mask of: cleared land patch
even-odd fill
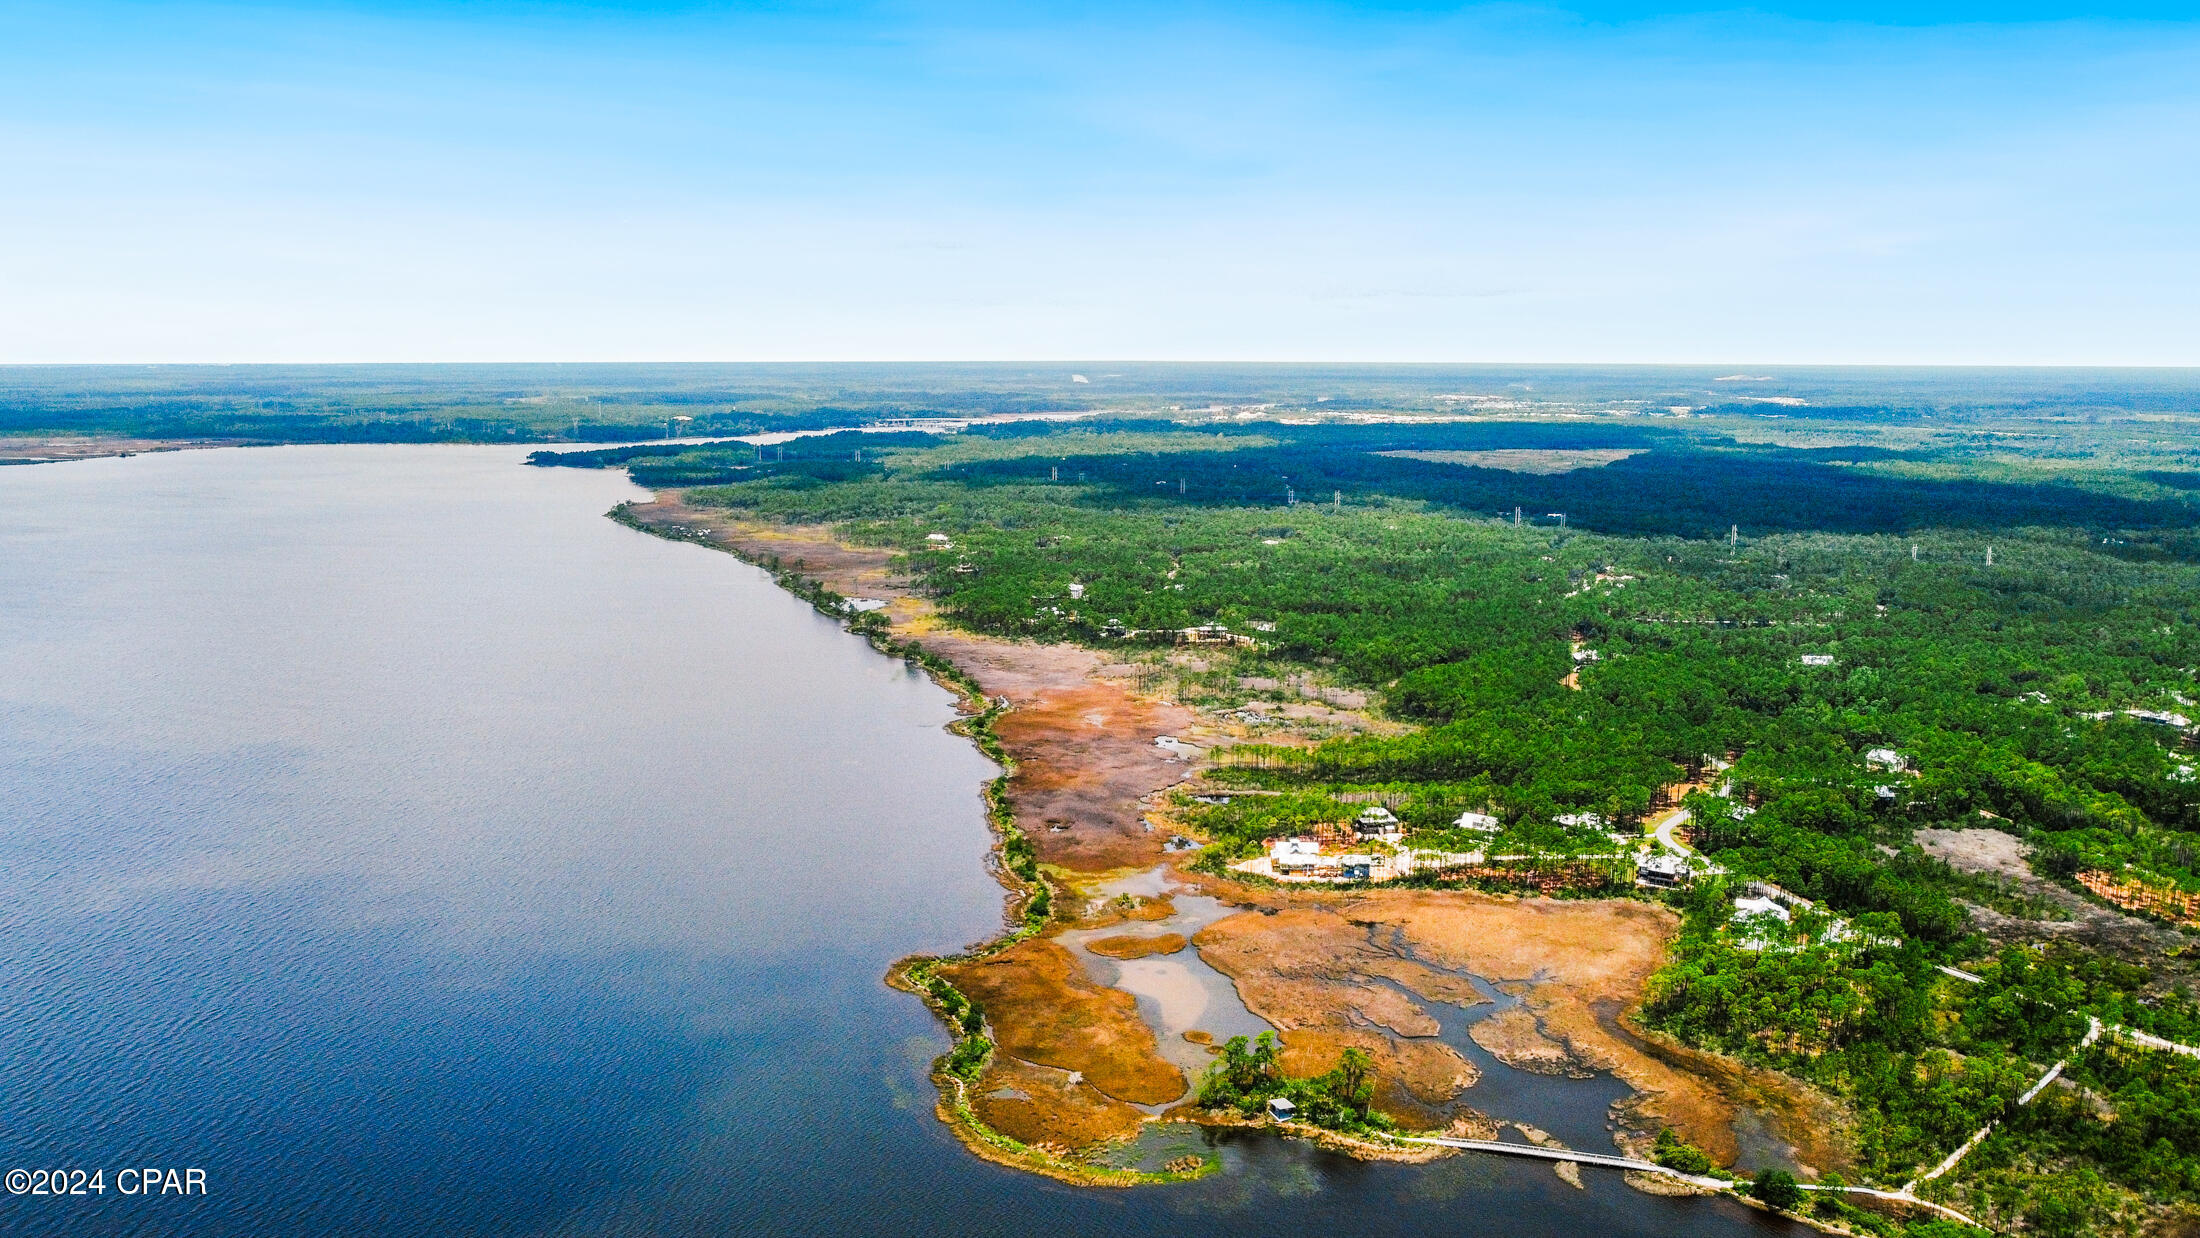
[[[1487,450],[1398,450],[1375,453],[1383,456],[1531,474],[1550,475],[1605,466],[1640,453],[1641,449],[1491,449]]]

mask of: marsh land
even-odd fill
[[[2192,985],[2200,905],[2193,598],[2200,597],[2200,383],[2180,373],[1814,372],[1776,379],[1675,371],[1141,371],[1128,378],[1071,392],[988,372],[955,398],[847,390],[780,392],[771,411],[697,397],[731,431],[777,414],[806,438],[538,452],[538,465],[623,468],[653,496],[617,509],[626,524],[741,554],[847,625],[958,689],[970,731],[1011,770],[988,794],[1008,912],[999,938],[896,966],[956,1041],[934,1067],[940,1113],[979,1155],[1081,1182],[1124,1183],[1205,1175],[1209,1156],[1153,1153],[1168,1131],[1265,1125],[1268,1099],[1297,1104],[1292,1131],[1361,1157],[1429,1156],[1392,1138],[1415,1130],[1557,1142],[1738,1174],[1742,1190],[1819,1224],[1887,1234],[1953,1232],[1920,1198],[1996,1229],[2046,1234],[2187,1232],[2200,1214],[2200,1059],[2159,1046],[2200,1043]],[[968,426],[976,413],[1084,413],[1076,420]]]

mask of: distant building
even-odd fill
[[[2122,712],[2140,722],[2183,730],[2192,726],[2191,719],[2182,714],[2163,711],[2140,709],[2127,709]]]
[[[1835,662],[1834,656],[1829,654],[1805,654],[1800,657],[1801,665],[1815,667],[1832,666]]]
[[[1283,1097],[1275,1097],[1268,1100],[1265,1107],[1267,1115],[1273,1120],[1279,1122],[1289,1122],[1297,1117],[1297,1108],[1293,1102]]]
[[[1454,824],[1456,828],[1479,833],[1494,834],[1502,830],[1502,822],[1494,815],[1482,812],[1468,811],[1460,814]]]
[[[1656,888],[1676,888],[1688,882],[1690,871],[1686,860],[1679,856],[1667,854],[1646,857],[1637,864],[1637,878],[1639,883]]]
[[[1377,862],[1374,856],[1363,854],[1349,854],[1342,857],[1339,862],[1341,876],[1347,880],[1369,880],[1373,878]]]
[[[1769,897],[1755,896],[1736,900],[1734,904],[1737,944],[1746,949],[1761,950],[1772,948],[1780,943],[1779,926],[1785,927],[1791,922],[1788,909]]]
[[[1575,828],[1601,828],[1605,823],[1605,819],[1599,814],[1592,812],[1578,812],[1558,815],[1555,819],[1558,824]]]
[[[1769,897],[1753,896],[1735,900],[1734,906],[1736,917],[1759,916],[1772,916],[1782,923],[1789,923],[1791,918],[1788,909]]]
[[[1253,638],[1232,632],[1224,625],[1208,624],[1175,630],[1174,637],[1178,644],[1230,644],[1244,646],[1252,646],[1256,644]]]
[[[948,535],[940,532],[935,532],[927,535],[926,540],[930,546],[940,549],[952,549],[952,541]]]
[[[1278,840],[1271,845],[1270,856],[1273,869],[1279,875],[1302,875],[1311,873],[1320,862],[1320,848],[1313,839],[1305,837],[1291,837]]]
[[[1899,752],[1891,748],[1877,747],[1866,751],[1863,755],[1863,760],[1867,768],[1880,771],[1899,772],[1908,770],[1908,760]]]
[[[1578,663],[1592,662],[1601,660],[1601,655],[1598,650],[1584,648],[1573,650],[1571,654],[1572,660]]]
[[[1395,840],[1403,836],[1403,826],[1388,808],[1378,804],[1371,806],[1359,814],[1353,824],[1355,834],[1362,838],[1373,838]]]

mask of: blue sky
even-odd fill
[[[2152,4],[1773,3],[1744,8],[1649,4],[1328,5],[58,4],[0,4],[0,361],[1154,359],[2200,364],[2200,17]]]

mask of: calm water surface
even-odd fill
[[[341,447],[209,451],[0,469],[0,1166],[105,1168],[105,1196],[0,1199],[0,1234],[257,1235],[1730,1234],[1779,1228],[1734,1205],[1645,1198],[1593,1170],[1578,1192],[1541,1166],[1476,1158],[1425,1168],[1362,1165],[1261,1136],[1222,1145],[1230,1172],[1186,1188],[1078,1191],[976,1162],[934,1121],[924,1066],[945,1042],[921,1006],[879,983],[894,957],[983,938],[1000,915],[977,793],[992,768],[944,729],[952,701],[726,556],[629,532],[600,514],[635,491],[616,475],[522,468],[511,449]],[[121,1166],[202,1167],[206,1197],[124,1198],[112,1188]]]

